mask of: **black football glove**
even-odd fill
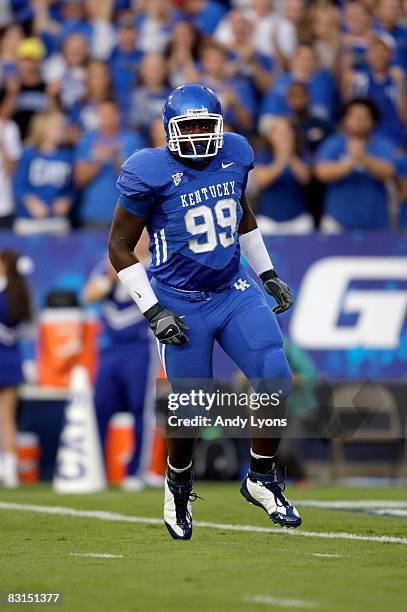
[[[274,297],[278,305],[272,309],[275,314],[282,313],[291,307],[293,303],[293,297],[287,284],[278,277],[277,273],[272,269],[261,274],[260,277],[268,294]]]
[[[183,333],[182,329],[189,330],[189,326],[185,323],[176,315],[172,312],[164,308],[158,303],[157,303],[144,313],[156,338],[162,343],[165,344],[181,345],[188,342],[188,337]]]

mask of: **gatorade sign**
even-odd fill
[[[290,325],[290,333],[292,340],[303,348],[312,349],[346,349],[354,347],[363,347],[367,349],[394,350],[399,346],[401,334],[407,311],[407,289],[399,288],[351,289],[351,282],[356,280],[393,281],[407,281],[407,259],[403,257],[330,257],[315,262],[307,271],[302,282]],[[354,315],[353,320],[347,324],[340,324],[342,313]]]

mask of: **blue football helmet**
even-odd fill
[[[215,93],[210,88],[200,84],[186,84],[177,88],[170,94],[163,107],[163,121],[168,143],[168,149],[181,157],[197,160],[215,156],[223,145],[223,112],[221,104]],[[209,132],[182,134],[182,123],[200,121],[213,124],[213,130]]]

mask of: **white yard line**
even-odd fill
[[[332,501],[310,500],[306,500],[304,501],[294,501],[293,503],[298,506],[333,510],[357,511],[366,512],[380,516],[392,516],[396,518],[407,518],[407,502],[403,501],[387,500],[348,500]]]
[[[398,509],[407,509],[407,501],[383,500],[348,500],[332,501],[310,500],[297,500],[292,502],[299,506],[306,507],[329,509],[353,509],[357,508],[366,509],[385,509],[389,508]]]
[[[325,558],[340,558],[343,556],[339,554],[320,553],[310,553],[311,556]]]
[[[110,559],[120,559],[124,558],[123,555],[118,555],[106,553],[72,553],[71,551],[70,556],[79,557],[101,558]]]
[[[246,602],[269,605],[286,608],[315,608],[320,605],[316,602],[309,601],[305,600],[287,599],[278,598],[270,596],[262,595],[255,595],[251,596],[245,596],[241,599]]]
[[[389,516],[397,518],[407,518],[407,510],[400,510],[389,508],[385,508],[383,509],[376,509],[378,510],[372,509],[373,510],[366,509],[365,512],[376,515],[381,516]],[[359,509],[356,510],[359,511]]]
[[[311,537],[329,539],[338,539],[364,541],[382,543],[394,543],[407,545],[407,538],[403,538],[390,536],[367,536],[344,532],[338,532],[334,533],[328,532],[316,532],[304,531],[296,529],[269,528],[247,525],[241,525],[219,524],[200,521],[202,522],[193,522],[196,526],[213,528],[223,530],[228,530],[246,532],[263,532],[281,534],[292,536],[305,537]]]
[[[349,540],[382,543],[390,543],[407,545],[407,538],[396,537],[383,535],[381,536],[369,536],[344,532],[315,532],[290,529],[286,529],[248,525],[227,524],[199,521],[195,521],[193,526],[210,528],[225,531],[249,532],[282,534],[294,537],[305,537],[331,539]],[[54,506],[45,506],[7,502],[0,502],[0,509],[33,512],[43,514],[60,515],[84,518],[98,519],[106,521],[162,525],[162,519],[127,515],[105,511],[91,511],[79,510],[66,507]]]

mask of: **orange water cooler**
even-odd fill
[[[134,451],[134,419],[133,415],[127,412],[119,412],[112,416],[109,424],[106,442],[105,457],[106,455],[106,472],[109,483],[114,484],[120,484],[127,475],[127,465]],[[164,431],[162,427],[154,426],[150,464],[147,475],[159,478],[163,476],[166,468],[166,460],[167,452]]]
[[[95,316],[75,307],[68,308],[46,308],[40,313],[37,349],[38,381],[39,385],[68,388],[71,371],[75,366],[81,365],[86,368],[93,381],[97,364],[97,337],[99,329],[99,325]]]
[[[134,451],[134,418],[132,414],[127,412],[119,412],[113,415],[109,423],[106,442],[106,472],[109,483],[114,484],[120,484],[125,477],[127,472],[127,465]]]
[[[29,432],[20,432],[17,436],[17,447],[18,469],[19,479],[20,483],[35,484],[39,482],[39,470],[40,448],[39,439],[36,433]]]

